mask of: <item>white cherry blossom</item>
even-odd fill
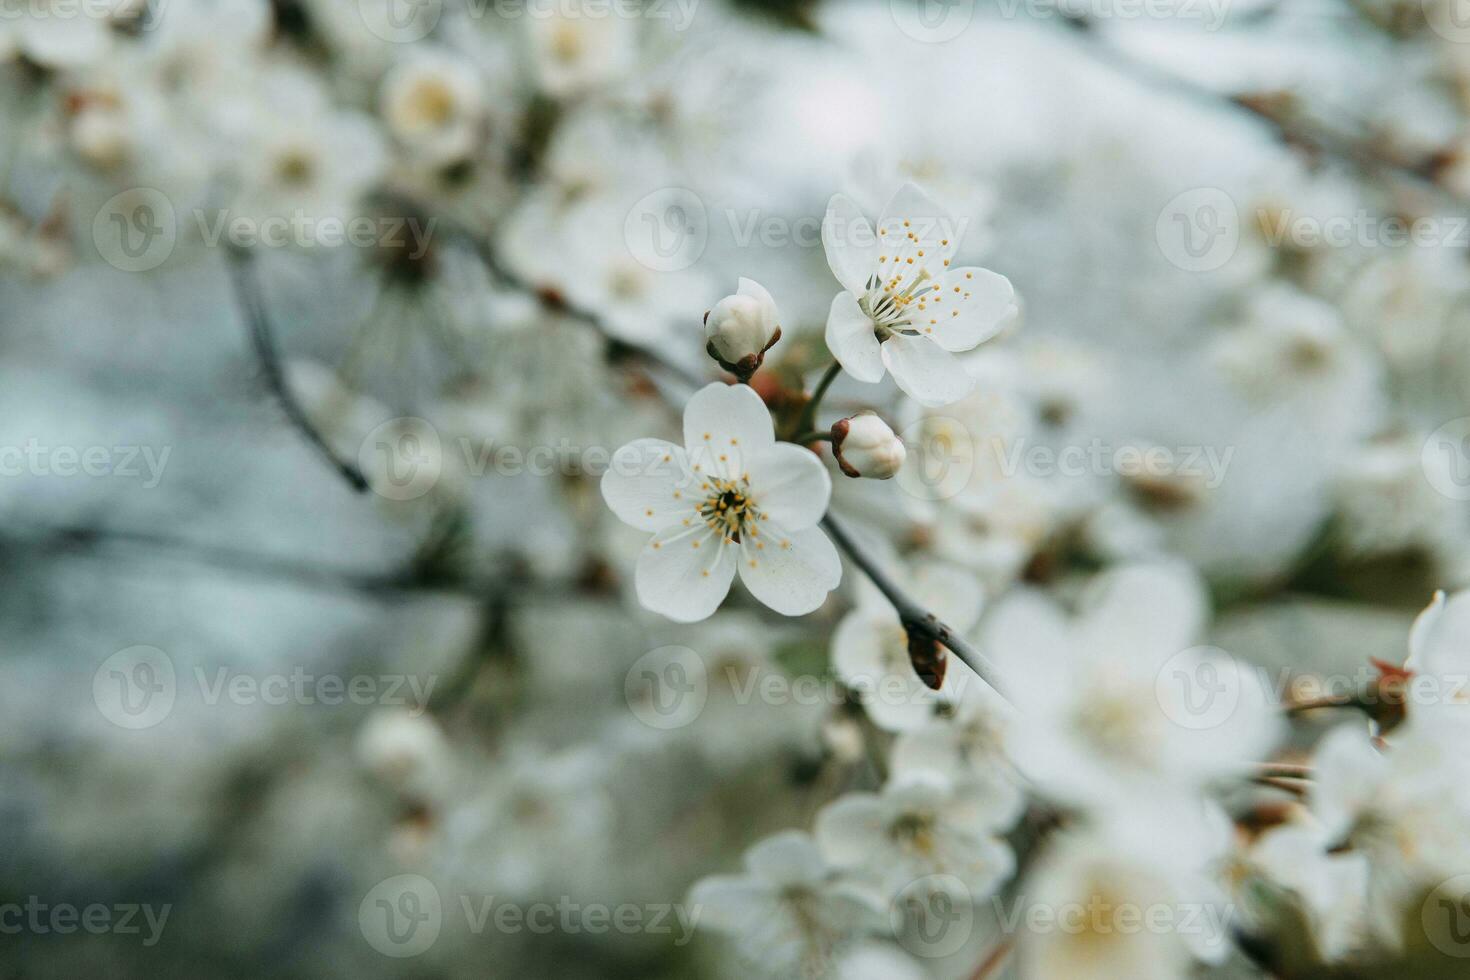
[[[589,15],[578,1],[553,11],[526,18],[527,47],[538,86],[548,95],[558,98],[573,98],[620,80],[634,67],[637,53],[637,23],[628,17]]]
[[[726,596],[737,569],[746,588],[763,603],[784,615],[803,615],[818,608],[841,579],[841,563],[835,548],[817,524],[826,511],[831,491],[830,476],[814,454],[800,446],[775,441],[771,416],[758,395],[746,385],[726,386],[716,382],[693,395],[684,409],[684,448],[659,439],[639,439],[619,449],[602,481],[602,493],[613,512],[628,525],[654,534],[637,561],[635,584],[642,605],[679,622],[706,619]]]
[[[1008,912],[1021,932],[1017,940],[1020,977],[1077,980],[1186,980],[1196,960],[1216,964],[1228,954],[1233,907],[1213,879],[1215,866],[1224,859],[1231,829],[1224,815],[1195,801],[1166,796],[1138,798],[1092,823],[1072,828],[1056,839],[1020,886],[1021,902]],[[1034,920],[1025,913],[1040,908],[1046,917]]]
[[[904,731],[924,725],[946,700],[958,698],[967,684],[984,685],[971,672],[955,670],[954,657],[940,691],[930,690],[916,674],[909,657],[906,634],[890,602],[864,579],[858,587],[858,607],[844,617],[833,634],[831,652],[833,668],[841,680],[854,691],[874,723],[889,731]],[[978,621],[984,596],[971,573],[951,565],[925,564],[899,576],[911,586],[911,595],[952,628],[964,633]]]
[[[0,22],[0,60],[20,54],[38,65],[53,69],[74,69],[97,61],[109,51],[112,43],[111,17],[124,18],[126,4],[112,0],[100,4],[74,5],[61,0],[33,0],[7,8]]]
[[[690,905],[701,910],[699,925],[731,937],[745,956],[778,976],[820,976],[832,968],[835,955],[855,936],[881,930],[888,924],[879,897],[872,891],[842,880],[827,862],[809,834],[789,830],[760,842],[745,852],[745,874],[708,877],[697,883],[689,894]]]
[[[890,900],[917,880],[931,875],[958,878],[974,901],[994,891],[1014,872],[1015,858],[1009,846],[998,837],[1020,816],[1021,793],[1007,780],[955,782],[935,772],[922,772],[891,780],[881,793],[853,793],[837,799],[818,814],[814,834],[823,851],[834,864],[871,877]]]
[[[1313,813],[1322,821],[1329,849],[1360,853],[1369,864],[1368,905],[1370,922],[1379,938],[1392,942],[1398,939],[1404,916],[1430,888],[1445,879],[1470,872],[1470,770],[1463,748],[1467,731],[1464,720],[1451,713],[1435,712],[1416,717],[1397,730],[1394,745],[1381,752],[1362,725],[1344,725],[1322,738],[1314,757]]]
[[[1265,887],[1285,894],[1281,896],[1271,895],[1262,910],[1268,921],[1278,913],[1273,904],[1283,900],[1293,902],[1311,930],[1316,950],[1325,960],[1338,959],[1360,942],[1361,922],[1364,913],[1368,866],[1362,855],[1353,853],[1328,853],[1331,844],[1322,825],[1307,814],[1292,822],[1266,831],[1239,858],[1239,891],[1248,908]]]
[[[901,731],[894,743],[890,759],[890,769],[895,775],[922,770],[943,773],[958,781],[977,778],[986,779],[999,772],[1015,778],[1005,749],[1015,709],[958,658],[952,658],[946,680],[946,689],[953,685],[953,702],[941,702],[939,710],[919,727]]]
[[[826,328],[826,343],[848,374],[860,382],[877,383],[888,372],[903,391],[925,406],[945,405],[965,397],[975,384],[954,354],[970,350],[999,332],[1016,309],[1013,287],[1005,277],[980,267],[950,267],[964,229],[915,185],[906,183],[891,199],[878,223],[876,234],[851,199],[839,194],[831,199],[822,227],[823,241],[829,266],[845,290],[832,301]]]
[[[367,116],[352,110],[339,110],[328,101],[327,92],[315,78],[303,72],[288,71],[272,75],[262,81],[262,99],[241,137],[239,168],[243,184],[235,207],[242,215],[259,220],[269,217],[300,217],[316,222],[326,218],[346,218],[356,213],[360,199],[382,175],[387,161],[382,134]],[[307,234],[315,232],[315,224],[307,224]]]
[[[470,62],[449,52],[429,51],[395,66],[384,78],[379,95],[380,111],[390,133],[413,152],[433,163],[448,164],[471,154],[479,136],[478,125],[483,112],[482,82]]]
[[[1051,599],[1033,590],[1019,589],[1009,594],[982,623],[982,646],[995,658],[1016,708],[1011,753],[1020,772],[1054,797],[1076,803],[1100,805],[1127,794],[1147,793],[1161,785],[1189,789],[1237,773],[1269,752],[1283,727],[1257,672],[1240,666],[1224,652],[1197,645],[1206,607],[1202,581],[1187,565],[1158,563],[1120,566],[1091,582],[1074,617],[1066,615]]]
[[[926,980],[929,976],[914,958],[896,948],[875,943],[870,943],[856,948],[841,960],[837,975],[840,980]]]
[[[1470,591],[1460,591],[1450,596],[1439,590],[1433,597],[1430,604],[1419,614],[1410,632],[1409,653],[1404,663],[1405,669],[1440,676],[1454,675],[1463,678],[1470,674],[1470,612]]]

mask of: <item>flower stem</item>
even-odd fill
[[[791,441],[799,445],[805,445],[813,442],[826,441],[832,441],[833,438],[830,432],[826,432],[817,430],[811,430],[794,437]]]
[[[799,419],[796,428],[800,432],[816,430],[816,418],[822,401],[828,389],[842,369],[840,362],[834,361],[828,367],[816,386]],[[796,442],[810,441],[797,438]]]

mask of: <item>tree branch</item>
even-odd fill
[[[983,680],[1004,697],[1004,691],[999,682],[997,669],[981,654],[955,631],[907,595],[855,540],[844,526],[829,512],[820,523],[833,540],[868,577],[892,605],[909,637],[911,656],[917,641],[938,644],[957,655]],[[938,663],[938,680],[943,681],[943,660]],[[931,688],[939,686],[921,672],[921,676]]]
[[[1456,207],[1465,207],[1470,202],[1445,186],[1421,166],[1385,156],[1380,144],[1331,131],[1320,125],[1308,126],[1290,114],[1291,99],[1253,98],[1247,95],[1227,95],[1134,56],[1100,36],[1093,21],[1082,16],[1064,19],[1097,59],[1120,74],[1146,85],[1215,109],[1242,113],[1269,127],[1277,138],[1286,145],[1301,147],[1344,162],[1360,173],[1386,173],[1406,185]]]
[[[236,298],[249,330],[254,351],[270,387],[280,403],[290,423],[332,469],[358,493],[366,492],[369,488],[368,480],[355,464],[339,457],[311,420],[287,384],[254,267],[254,258],[245,249],[231,248],[227,250],[227,261]]]

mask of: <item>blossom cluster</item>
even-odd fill
[[[1470,948],[1470,510],[1470,269],[1454,236],[1299,235],[1300,227],[1451,227],[1470,196],[1470,51],[1444,4],[1364,1],[1338,11],[1312,59],[1295,58],[1315,14],[1269,7],[1185,31],[1170,5],[1099,28],[1100,10],[950,5],[814,2],[597,3],[35,0],[0,13],[0,288],[16,317],[0,446],[166,446],[170,464],[145,481],[59,480],[54,465],[1,474],[0,501],[28,578],[13,604],[16,636],[38,645],[0,723],[21,774],[0,796],[17,823],[15,886],[92,877],[171,901],[179,969],[286,948],[280,910],[325,909],[295,970],[592,977],[588,952],[645,975],[866,980],[1455,976]],[[182,677],[412,677],[412,702],[194,696]],[[624,930],[566,925],[485,942],[474,907],[638,911]],[[128,556],[124,572],[77,571],[86,550]],[[48,945],[19,966],[45,976],[73,963]],[[532,461],[578,446],[561,466],[490,465],[503,449]],[[170,620],[153,614],[182,582],[191,607]],[[676,910],[677,944],[640,912]],[[80,402],[37,413],[60,379]],[[137,972],[115,934],[105,962]],[[59,654],[97,653],[84,672]]]

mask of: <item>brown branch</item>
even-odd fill
[[[1135,81],[1217,110],[1243,114],[1268,127],[1280,142],[1342,161],[1358,172],[1384,172],[1419,191],[1427,192],[1445,202],[1462,208],[1470,204],[1464,196],[1447,188],[1422,166],[1385,156],[1379,144],[1307,123],[1291,111],[1294,102],[1289,93],[1282,93],[1280,98],[1225,94],[1154,64],[1139,59],[1104,39],[1095,28],[1095,23],[1084,16],[1067,18],[1065,22],[1084,41],[1097,60]]]
[[[986,980],[998,973],[1009,957],[1014,947],[1013,941],[1006,939],[998,943],[995,947],[980,964],[969,980]]]
[[[993,688],[999,692],[998,672],[978,651],[948,626],[906,594],[862,549],[829,511],[821,523],[835,542],[874,583],[893,606],[909,638],[911,652],[927,644],[936,644],[953,652]],[[598,313],[570,304],[558,291],[536,287],[504,266],[489,241],[459,224],[450,223],[452,231],[472,246],[488,270],[506,286],[536,296],[544,307],[583,322],[629,354],[661,368],[691,388],[698,388],[704,383],[703,379],[652,349],[613,338]],[[926,674],[916,656],[916,666],[924,682],[935,689],[943,679],[943,652],[936,650],[935,673]],[[808,412],[813,411],[841,366],[834,364],[824,375],[816,394],[808,404]]]
[[[361,493],[369,489],[368,481],[357,465],[340,457],[317,428],[289,387],[274,340],[269,317],[255,272],[253,256],[245,249],[231,248],[227,250],[227,262],[236,299],[242,311],[251,339],[254,352],[267,381],[291,424],[324,461],[355,491]]]
[[[893,607],[909,637],[911,653],[917,642],[924,641],[941,646],[956,654],[983,680],[1004,697],[996,668],[977,650],[952,629],[906,594],[852,536],[830,511],[820,523],[833,540],[868,577]],[[942,657],[938,667],[940,681],[943,674]]]

